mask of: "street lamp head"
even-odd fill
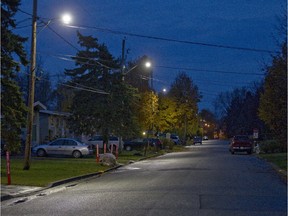
[[[71,15],[67,13],[62,16],[62,21],[63,23],[68,25],[69,24],[71,23],[72,19]]]
[[[147,61],[145,64],[145,67],[150,68],[151,66],[151,62]]]

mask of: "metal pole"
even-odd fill
[[[34,106],[35,83],[35,79],[36,59],[36,41],[37,13],[37,0],[33,0],[33,8],[32,27],[31,48],[31,55],[30,78],[29,93],[28,108],[27,125],[26,129],[27,129],[26,139],[25,150],[24,166],[23,170],[28,170],[30,169],[31,153],[31,146],[32,140],[33,126]]]

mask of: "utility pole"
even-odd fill
[[[28,106],[28,111],[27,122],[26,131],[27,129],[26,136],[24,165],[23,170],[28,170],[30,169],[31,157],[31,146],[32,140],[33,126],[34,106],[35,85],[35,79],[36,59],[36,37],[37,29],[36,31],[37,23],[37,0],[33,0],[33,8],[32,27],[31,46],[30,75],[29,93]]]
[[[125,41],[126,43],[125,39],[125,37],[122,41],[122,53],[121,66],[122,80],[123,82],[125,78],[124,79],[125,74],[124,76],[125,70]]]

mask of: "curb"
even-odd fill
[[[47,190],[55,187],[58,186],[69,183],[74,181],[81,180],[96,176],[100,176],[100,175],[117,169],[123,166],[133,163],[138,162],[136,161],[132,161],[126,164],[120,164],[114,167],[108,169],[101,172],[92,173],[80,176],[68,178],[68,179],[61,180],[54,182],[51,183],[46,187],[41,188],[41,189],[28,192],[14,195],[5,195],[1,196],[1,202],[4,201],[15,198],[23,197],[33,195],[45,190]],[[154,157],[156,156],[149,156],[147,157],[142,158],[138,161],[141,161],[149,159]],[[159,155],[155,157],[158,157],[163,155]]]
[[[1,202],[4,201],[15,198],[28,196],[33,195],[45,190],[49,189],[65,184],[79,180],[81,180],[96,176],[100,176],[100,175],[117,169],[123,166],[124,165],[118,165],[114,167],[113,167],[101,172],[92,173],[80,176],[78,176],[66,179],[53,182],[46,187],[41,188],[41,189],[28,192],[14,195],[7,195],[1,196]]]

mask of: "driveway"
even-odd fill
[[[165,216],[172,215],[189,215],[212,216],[217,215],[226,216],[257,216],[287,216],[287,186],[268,164],[252,155],[241,154],[231,155],[228,150],[228,142],[211,140],[203,142],[203,145],[199,145],[188,147],[186,152],[168,154],[160,157],[135,163],[106,174],[79,182],[54,193],[49,193],[27,199],[22,202],[6,203],[1,207],[2,215],[41,215],[45,216],[56,215],[124,215],[161,215]]]

